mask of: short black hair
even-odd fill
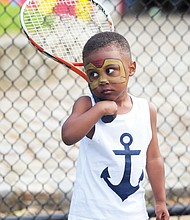
[[[115,32],[101,32],[97,34],[96,34],[89,39],[84,46],[82,54],[83,56],[83,61],[85,57],[86,57],[93,51],[106,46],[116,46],[121,52],[122,53],[126,55],[126,54],[130,57],[131,57],[131,53],[129,44],[126,38],[119,34]]]

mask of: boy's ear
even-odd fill
[[[129,76],[133,76],[135,74],[136,68],[136,62],[134,61],[132,61],[129,67]]]

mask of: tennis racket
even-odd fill
[[[108,31],[113,31],[114,29],[113,23],[111,17],[104,7],[101,4],[94,0],[27,0],[23,5],[21,9],[20,16],[21,24],[26,35],[29,40],[39,51],[58,62],[63,64],[76,73],[88,81],[86,74],[78,67],[83,66],[82,59],[82,49],[84,45],[90,37],[99,32]]]
[[[20,19],[23,30],[30,42],[42,53],[56,61],[64,65],[82,77],[88,82],[88,78],[86,74],[82,69],[83,64],[82,61],[82,48],[90,37],[97,33],[105,31],[114,31],[114,26],[110,15],[102,5],[95,0],[27,0],[22,6],[20,14]]]

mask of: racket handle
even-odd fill
[[[101,120],[105,123],[111,123],[116,117],[116,115],[106,115],[102,117]]]

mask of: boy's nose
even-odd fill
[[[102,76],[103,77],[100,77],[99,81],[99,85],[102,85],[110,83],[109,82],[107,78]]]

